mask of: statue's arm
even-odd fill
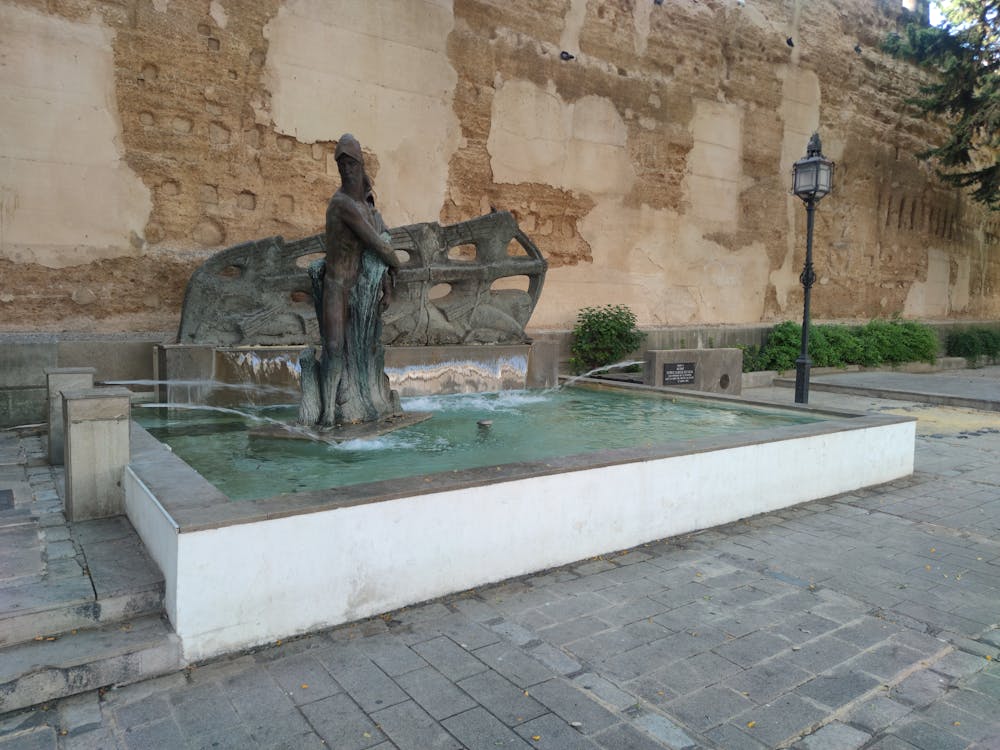
[[[360,238],[363,243],[380,257],[384,263],[391,268],[398,268],[400,263],[391,246],[375,232],[355,206],[344,202],[338,206],[339,214],[342,221]]]

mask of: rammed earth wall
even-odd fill
[[[761,323],[800,315],[805,212],[788,191],[791,166],[816,128],[837,167],[835,193],[822,202],[817,215],[815,317],[845,319],[899,314],[926,319],[996,318],[1000,313],[1000,222],[941,184],[913,155],[941,135],[904,106],[919,80],[913,68],[878,52],[879,40],[904,19],[898,2],[887,0],[676,0],[659,5],[643,0],[322,0],[0,0],[0,207],[0,331],[104,331],[167,330],[177,324],[186,279],[208,253],[225,246],[275,233],[292,239],[319,231],[326,201],[339,184],[332,156],[336,137],[349,130],[361,139],[387,222],[458,221],[501,207],[512,211],[549,260],[551,270],[531,328],[570,328],[579,307],[607,302],[629,304],[643,326]]]

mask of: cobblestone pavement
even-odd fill
[[[917,435],[917,472],[910,478],[540,573],[244,654],[218,659],[177,674],[0,717],[0,750],[124,748],[315,748],[362,749],[505,748],[604,749],[796,747],[810,750],[1000,748],[1000,428],[979,422],[977,429]],[[899,403],[836,396],[838,406],[899,407]],[[813,403],[836,397],[814,393]]]

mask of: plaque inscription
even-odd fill
[[[679,362],[675,363],[665,363],[663,366],[663,385],[667,386],[674,385],[682,385],[693,384],[695,381],[695,370],[696,364],[693,362]]]

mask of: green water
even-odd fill
[[[672,441],[812,422],[819,418],[789,411],[742,408],[611,391],[571,388],[546,391],[517,391],[403,399],[404,410],[433,412],[431,420],[375,439],[331,445],[302,441],[268,439],[248,435],[247,428],[260,423],[237,414],[162,408],[136,408],[135,420],[232,499],[257,499],[290,492],[327,488],[462,469],[552,458],[611,448],[647,447]],[[259,418],[292,422],[298,407],[247,407],[240,410]],[[490,420],[492,425],[483,429],[476,422]]]

